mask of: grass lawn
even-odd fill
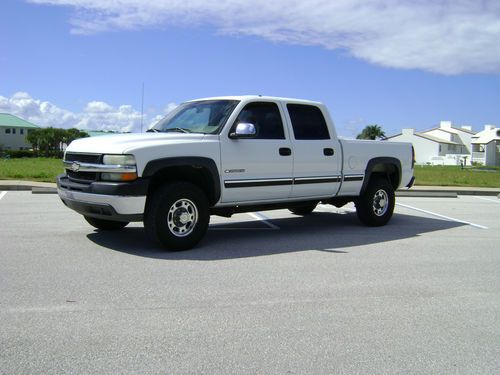
[[[22,180],[46,182],[55,182],[57,175],[64,172],[62,161],[61,159],[47,158],[13,158],[9,159],[0,159],[0,179],[13,180]]]
[[[460,167],[452,166],[424,166],[416,165],[415,169],[416,185],[443,186],[458,186],[491,187],[500,188],[500,168],[487,169],[485,168],[467,168],[462,170]],[[21,159],[0,159],[0,179],[7,179],[37,181],[48,182],[55,182],[56,176],[64,171],[61,159],[45,158],[23,158]]]
[[[500,188],[500,168],[491,167],[485,168],[486,167],[473,168],[469,167],[463,170],[458,166],[424,166],[416,165],[414,173],[416,179],[415,183],[416,185],[439,186],[463,186]]]

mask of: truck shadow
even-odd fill
[[[322,251],[340,254],[347,253],[359,246],[386,243],[390,246],[390,242],[419,236],[423,234],[464,226],[465,224],[437,219],[400,214],[395,214],[389,224],[384,227],[373,228],[360,225],[355,213],[339,214],[315,212],[309,216],[275,219],[271,222],[280,228],[275,230],[263,226],[251,228],[247,222],[243,228],[241,223],[233,223],[211,226],[206,236],[195,249],[179,252],[168,252],[150,241],[142,227],[129,227],[117,232],[95,231],[86,235],[88,239],[100,246],[113,250],[137,256],[169,260],[190,260],[209,261],[261,256],[312,250]]]

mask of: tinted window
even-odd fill
[[[288,104],[287,107],[291,120],[295,139],[300,140],[313,140],[328,139],[330,138],[326,122],[322,113],[318,107],[308,105],[292,104]]]
[[[239,123],[250,123],[255,125],[256,131],[256,139],[285,139],[282,120],[278,107],[275,103],[265,102],[257,102],[246,105],[243,109],[235,122],[234,127]]]

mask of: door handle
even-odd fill
[[[282,156],[290,156],[292,152],[290,148],[279,148],[279,154]]]
[[[324,148],[323,151],[324,155],[327,156],[333,156],[334,154],[334,149],[330,148]]]

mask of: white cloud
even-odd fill
[[[310,45],[317,45],[330,49],[341,49],[358,58],[383,66],[408,69],[419,69],[446,74],[473,73],[500,73],[500,2],[496,0],[448,0],[444,1],[422,0],[273,0],[227,0],[223,1],[197,0],[143,0],[27,0],[34,3],[69,6],[74,7],[74,15],[71,21],[73,34],[89,34],[114,30],[129,30],[162,26],[167,24],[185,26],[208,25],[216,28],[220,33],[242,35],[255,35],[274,41]]]
[[[165,106],[165,107],[162,114],[158,114],[152,117],[150,121],[149,122],[148,129],[152,128],[155,124],[161,120],[167,114],[173,110],[178,106],[176,103],[170,103]]]
[[[117,108],[101,101],[92,101],[88,103],[81,112],[76,113],[66,109],[61,108],[49,102],[33,98],[28,93],[22,92],[18,92],[10,97],[0,96],[0,112],[12,114],[38,125],[43,126],[49,126],[63,128],[70,128],[74,127],[86,130],[105,130],[125,132],[138,132],[141,128],[141,115],[140,111],[136,111],[131,105],[121,105]],[[144,114],[143,123],[147,124],[156,119],[156,122],[167,113],[167,109],[175,108],[175,104],[167,104],[163,115],[154,115]]]

